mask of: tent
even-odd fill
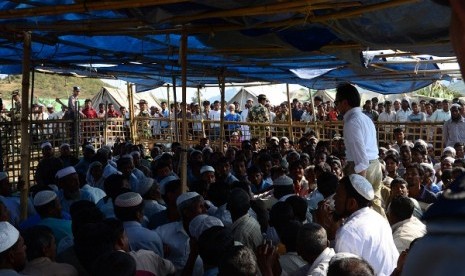
[[[256,95],[248,90],[244,87],[243,87],[230,99],[229,99],[227,103],[228,105],[234,103],[236,100],[239,104],[239,106],[242,110],[243,109],[246,103],[249,98],[253,99],[254,103],[257,103],[258,101],[257,95]]]
[[[107,87],[102,87],[99,93],[98,93],[91,99],[93,104],[94,109],[98,109],[99,103],[113,103],[117,111],[122,106],[129,107],[129,102],[127,92],[120,89]],[[134,93],[134,104],[138,103],[142,99],[147,101],[149,107],[154,106],[161,108],[153,94],[148,92],[144,92],[142,93]]]

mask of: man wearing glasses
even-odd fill
[[[382,182],[382,172],[381,165],[378,159],[378,149],[376,131],[373,121],[369,117],[362,113],[361,105],[361,98],[357,89],[352,85],[348,83],[343,83],[337,86],[336,98],[334,102],[337,109],[343,116],[344,125],[343,128],[343,134],[346,151],[347,164],[344,170],[345,175],[349,175],[355,173],[364,176],[373,186],[375,197],[373,201],[373,209],[385,217],[384,209],[381,207],[380,194]]]

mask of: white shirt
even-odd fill
[[[396,121],[399,122],[407,122],[408,120],[408,116],[413,112],[409,109],[408,108],[405,112],[403,109],[400,109],[396,114]]]
[[[380,113],[378,119],[379,122],[394,122],[396,118],[396,112],[394,111],[390,111],[392,112],[388,113],[384,111],[385,112]]]
[[[347,219],[342,227],[336,232],[335,253],[346,252],[355,254],[366,260],[373,268],[376,275],[390,275],[397,265],[397,261],[399,254],[393,240],[391,229],[386,219],[373,210],[368,207],[365,207],[355,212]]]
[[[452,117],[451,116],[450,110],[446,112],[442,109],[437,109],[429,118],[429,120],[433,122],[443,122],[448,120]]]
[[[327,247],[315,260],[312,264],[308,264],[303,267],[302,267],[297,271],[290,275],[295,276],[326,276],[331,258],[335,255],[335,253],[333,249],[329,247]]]
[[[347,161],[352,161],[356,164],[354,169],[356,173],[366,170],[369,166],[369,161],[372,160],[378,159],[378,151],[376,131],[373,121],[369,117],[362,113],[360,107],[356,107],[351,109],[344,114],[344,124],[343,129],[344,137],[344,141],[346,149],[346,155]]]
[[[184,230],[182,222],[178,221],[162,225],[156,228],[155,231],[160,237],[163,243],[169,247],[169,255],[165,257],[173,263],[177,270],[182,270],[186,264],[190,252],[189,237],[185,230]]]
[[[217,110],[211,110],[209,113],[208,118],[209,120],[214,121],[220,121],[220,117],[221,115],[220,110],[216,111]],[[216,128],[220,127],[220,124],[216,123],[212,123],[210,124],[211,128]]]
[[[414,239],[422,237],[426,234],[426,226],[420,220],[413,216],[411,218],[398,222],[392,225],[392,229],[394,242],[397,248],[399,253],[409,248],[411,243]]]

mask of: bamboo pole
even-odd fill
[[[30,182],[29,175],[30,177],[30,137],[28,132],[29,124],[29,97],[30,79],[31,57],[31,32],[23,32],[23,53],[22,76],[22,88],[21,95],[22,99],[21,106],[21,150],[20,148],[21,156],[21,175],[19,181],[24,181],[24,184],[21,189],[20,204],[21,220],[25,220],[27,216],[28,197]]]
[[[181,53],[180,58],[182,71],[181,75],[182,83],[182,98],[183,106],[184,110],[182,110],[182,143],[181,143],[183,150],[181,154],[181,169],[182,189],[183,193],[187,191],[187,151],[188,147],[187,142],[187,129],[188,125],[187,120],[187,49],[188,45],[187,40],[188,37],[186,32],[183,32],[181,38]]]
[[[171,125],[172,127],[171,120],[171,116],[170,99],[170,84],[167,84],[167,105],[168,113],[169,115],[167,119],[168,119],[168,127],[166,128],[164,136],[166,140],[166,137],[170,137],[172,135],[167,136],[167,134],[168,130],[171,135],[172,133]]]
[[[357,7],[361,5],[359,1],[340,3],[315,3],[316,1],[303,0],[305,1],[296,1],[280,2],[268,5],[263,5],[234,9],[200,13],[189,16],[175,16],[162,21],[162,22],[185,23],[197,20],[216,18],[234,17],[241,16],[249,16],[266,15],[287,12],[302,12],[307,13],[314,10],[327,9],[336,9]]]
[[[0,19],[13,19],[23,17],[34,17],[56,15],[67,13],[88,13],[89,11],[110,10],[114,10],[132,8],[140,8],[150,6],[155,6],[187,2],[187,0],[138,0],[140,1],[132,0],[120,1],[100,1],[92,2],[86,1],[74,4],[64,5],[42,6],[33,8],[11,9],[0,11]]]
[[[179,142],[178,124],[178,120],[177,103],[178,105],[176,92],[177,88],[176,83],[176,78],[173,74],[172,79],[173,90],[174,104],[174,111],[173,109],[174,115],[174,137],[175,137],[174,141]]]
[[[289,85],[290,84],[286,83],[286,89],[288,105],[289,113],[288,119],[288,123],[289,139],[292,141],[294,141],[293,128],[292,108],[290,100],[290,96]]]
[[[224,74],[224,68],[223,68],[220,73],[218,77],[219,86],[220,90],[221,101],[220,106],[220,138],[219,136],[220,142],[220,148],[221,152],[223,152],[224,142],[225,137],[224,128],[224,112],[225,92],[225,78],[223,72]]]
[[[108,107],[108,101],[106,101],[105,104],[105,114],[104,118],[103,133],[103,138],[106,146],[107,143],[108,145],[108,134],[107,130],[108,126],[108,113],[107,115]]]
[[[138,139],[138,137],[135,124],[134,104],[133,93],[133,88],[132,84],[128,82],[127,85],[128,100],[129,104],[128,111],[129,109],[130,127],[130,140],[134,142],[132,143],[136,143],[136,139]]]
[[[205,137],[205,131],[204,120],[202,114],[203,116],[202,110],[202,106],[200,96],[200,91],[201,85],[197,86],[197,95],[199,108],[199,112],[201,121],[202,131],[202,137]]]

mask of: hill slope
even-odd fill
[[[73,86],[81,86],[81,91],[80,98],[83,99],[88,98],[92,98],[95,94],[99,92],[102,86],[112,87],[108,84],[103,82],[99,79],[85,78],[81,78],[69,76],[65,76],[46,74],[35,72],[34,89],[34,98],[44,99],[48,98],[52,99],[59,98],[67,98],[71,95]],[[21,89],[22,75],[11,75],[0,80],[0,96],[4,99],[9,99],[11,96],[11,92],[18,89]]]

